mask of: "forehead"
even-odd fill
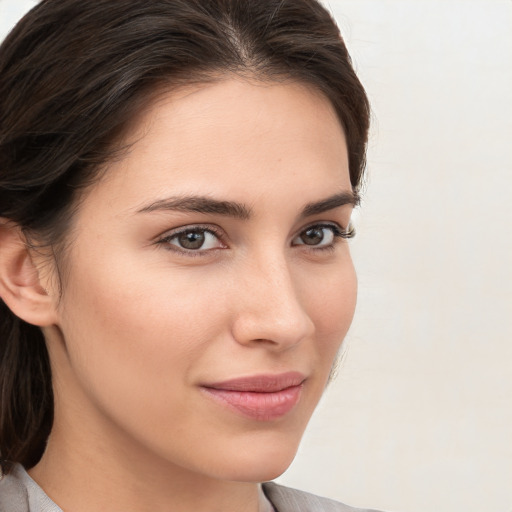
[[[116,188],[116,198],[124,194],[135,209],[146,200],[162,194],[218,194],[227,199],[226,195],[245,196],[268,194],[280,187],[285,187],[291,193],[304,193],[305,182],[312,195],[318,187],[318,195],[326,195],[324,188],[350,190],[347,150],[343,130],[332,105],[322,94],[302,84],[287,82],[282,83],[249,81],[235,78],[204,84],[187,86],[176,91],[160,94],[134,122],[126,137],[129,149],[123,158],[108,165],[105,181]]]

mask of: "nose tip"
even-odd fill
[[[271,272],[267,272],[261,275],[246,288],[238,303],[236,316],[233,326],[233,335],[237,342],[244,344],[258,344],[265,343],[277,350],[284,350],[292,347],[311,335],[314,331],[314,323],[301,302],[301,298],[287,269],[275,269]]]

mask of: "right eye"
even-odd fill
[[[160,242],[174,246],[183,251],[200,252],[221,248],[225,248],[225,246],[220,240],[216,233],[210,229],[199,227],[195,227],[191,228],[188,228],[178,231],[166,236],[160,240]]]

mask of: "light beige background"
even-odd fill
[[[360,282],[359,307],[346,343],[348,348],[336,382],[329,388],[308,430],[295,463],[279,481],[354,504],[399,512],[512,512],[512,204],[512,0],[333,0],[327,2],[337,19],[373,105],[374,121],[370,144],[368,187],[357,221],[358,235],[352,245]],[[0,37],[34,1],[0,0]]]

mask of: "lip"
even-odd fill
[[[202,385],[201,388],[206,394],[217,402],[244,416],[261,421],[271,421],[282,417],[292,410],[299,402],[302,392],[303,385],[306,379],[300,372],[288,372],[283,374],[273,375],[257,375],[232,379],[225,381]]]

